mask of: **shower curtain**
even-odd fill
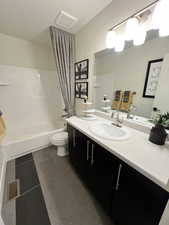
[[[75,74],[74,72],[75,52],[75,37],[74,35],[67,32],[61,30],[51,25],[50,29],[50,33],[53,51],[56,65],[56,69],[59,80],[60,85],[63,98],[65,106],[65,111],[69,117],[75,114],[75,102],[74,79]]]

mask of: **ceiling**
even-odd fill
[[[108,5],[113,0],[1,0],[0,5],[0,33],[4,33],[10,35],[29,40],[44,42],[48,42],[48,29],[50,25],[54,25],[55,18],[60,10],[62,10],[68,13],[73,16],[78,18],[78,22],[74,26],[74,27],[66,31],[73,33],[76,33],[94,17]]]

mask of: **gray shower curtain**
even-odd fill
[[[75,99],[74,92],[75,94],[74,87],[74,72],[75,52],[75,37],[74,35],[67,32],[61,30],[51,25],[50,29],[50,33],[53,51],[56,65],[56,69],[60,84],[62,94],[65,106],[65,110],[69,117],[75,114],[75,102],[74,97]]]

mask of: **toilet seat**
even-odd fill
[[[66,132],[58,132],[60,133],[56,133],[53,137],[54,139],[59,140],[67,139],[68,137],[68,133]]]
[[[52,144],[57,147],[57,155],[63,157],[67,155],[68,154],[67,147],[68,137],[68,133],[66,132],[61,132],[57,133],[51,137],[51,144]]]
[[[67,143],[68,137],[68,133],[66,132],[60,132],[56,134],[51,138],[51,140],[52,144],[57,146],[62,145],[68,144]]]

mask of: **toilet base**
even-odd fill
[[[66,146],[58,146],[57,149],[57,155],[61,157],[67,156],[68,154],[68,152]]]

